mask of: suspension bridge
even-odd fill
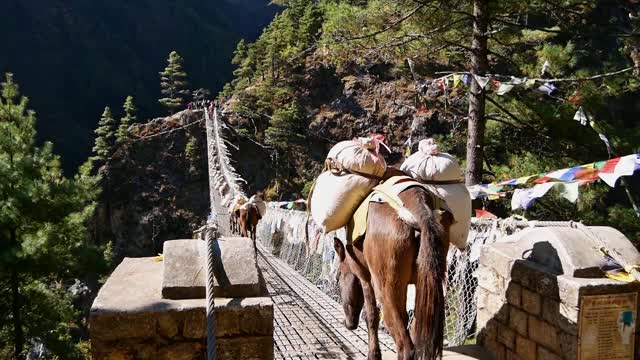
[[[201,359],[206,351],[208,359],[359,359],[368,357],[368,334],[363,318],[355,331],[346,330],[339,293],[333,238],[346,238],[344,229],[324,234],[304,212],[269,206],[258,225],[255,244],[231,233],[229,207],[234,199],[243,195],[244,181],[235,170],[223,131],[225,125],[214,108],[203,113],[207,136],[210,214],[204,227],[195,233],[193,239],[164,242],[164,258],[125,258],[102,287],[92,306],[89,324],[91,331],[91,350],[93,359]],[[445,299],[444,356],[447,360],[506,358],[541,359],[574,359],[608,338],[583,340],[580,332],[582,315],[592,313],[581,309],[583,297],[591,297],[589,305],[615,297],[634,320],[637,307],[637,284],[605,279],[600,269],[603,251],[638,280],[640,273],[634,265],[640,263],[640,253],[626,237],[615,229],[604,227],[589,227],[573,222],[547,222],[510,218],[485,220],[473,218],[466,251],[451,249],[447,255],[447,290]],[[395,344],[381,323],[379,337],[383,360],[395,358]],[[628,359],[635,349],[627,331],[617,350]],[[414,296],[410,286],[407,298],[407,313],[412,318]],[[617,312],[608,318],[613,325],[620,319]],[[640,326],[636,322],[636,334],[640,334]],[[480,346],[467,345],[477,340]]]
[[[330,243],[318,233],[319,228],[309,221],[303,212],[269,208],[266,215],[259,224],[257,237],[258,265],[264,277],[270,295],[274,303],[274,359],[317,359],[366,358],[368,349],[368,336],[365,321],[360,321],[359,327],[354,331],[347,330],[343,324],[343,309],[339,303],[331,250],[322,245]],[[234,198],[245,195],[241,187],[244,181],[234,169],[217,110],[205,111],[209,165],[211,210],[220,235],[232,236],[229,224],[229,205]],[[459,252],[449,255],[455,266],[451,269],[452,275],[450,279],[459,289],[450,298],[448,313],[450,321],[447,325],[448,338],[447,343],[451,346],[463,345],[472,332],[472,326],[475,315],[472,282],[466,274],[473,272],[467,255]],[[383,330],[380,334],[380,346],[385,358],[395,358],[395,348],[392,338]],[[305,230],[319,239],[318,249],[315,253],[307,254],[303,242]],[[445,357],[464,358],[466,353],[479,357],[477,347],[446,352]],[[335,235],[341,237],[345,234],[326,234],[330,240]],[[464,281],[468,281],[467,288],[462,287]],[[289,231],[289,236],[284,236],[283,231]]]

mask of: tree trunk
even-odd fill
[[[20,287],[17,267],[13,266],[11,273],[11,277],[10,281],[12,302],[12,318],[14,330],[14,353],[15,359],[25,359],[22,353],[24,346],[24,335],[22,326],[21,311],[21,302],[19,289]],[[10,233],[11,237],[11,245],[12,247],[17,245],[16,229],[11,229]]]
[[[471,84],[469,94],[469,107],[467,152],[466,157],[467,161],[466,180],[466,185],[473,185],[481,182],[482,178],[484,150],[484,142],[486,121],[485,116],[485,95],[484,91],[474,79],[471,79]],[[473,0],[474,8],[472,49],[471,56],[471,74],[478,75],[484,76],[488,68],[487,46],[488,10],[488,0]]]

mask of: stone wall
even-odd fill
[[[145,359],[174,360],[204,359],[206,351],[206,324],[205,299],[171,300],[161,298],[161,285],[162,263],[149,258],[127,258],[118,267],[101,290],[93,305],[90,318],[90,328],[93,360]],[[216,331],[218,360],[250,359],[273,359],[273,305],[269,296],[248,298],[216,298]]]
[[[579,278],[551,273],[545,268],[528,260],[516,259],[505,250],[512,244],[496,244],[482,247],[478,275],[478,310],[477,317],[478,343],[486,348],[496,360],[509,359],[540,360],[577,359],[578,345],[578,326],[580,298],[585,295],[609,294],[635,292],[640,291],[640,284],[627,284],[603,278]],[[639,340],[636,334],[636,345]]]

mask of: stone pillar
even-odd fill
[[[200,298],[204,288],[204,269],[200,270],[203,242],[199,240],[176,240],[165,243],[164,262],[154,258],[126,258],[116,269],[102,288],[92,306],[89,325],[91,336],[93,359],[165,359],[180,360],[203,359],[206,353],[206,304],[204,298]],[[251,240],[240,238],[221,238],[220,243],[220,278],[216,285],[216,294],[227,297],[216,297],[216,319],[217,358],[221,360],[250,359],[273,359],[273,304],[265,289],[261,276],[257,270],[255,254]],[[191,288],[180,285],[181,281],[189,281]],[[251,250],[247,256],[245,248]]]
[[[606,294],[637,293],[640,289],[640,284],[619,282],[604,277],[597,267],[597,261],[603,256],[579,230],[567,228],[528,229],[507,238],[503,242],[485,246],[481,250],[477,296],[478,305],[477,322],[478,343],[487,349],[496,360],[509,359],[550,359],[578,359],[578,341],[591,341],[587,339],[579,339],[580,303],[585,296]],[[612,235],[620,233],[610,228],[591,228],[599,234],[605,236],[611,245],[619,249],[623,247],[634,264],[639,260],[638,252],[626,238]],[[636,345],[639,339],[636,331]]]

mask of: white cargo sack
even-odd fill
[[[433,185],[433,186],[452,212],[455,220],[449,230],[449,243],[462,250],[467,248],[467,238],[470,230],[472,207],[470,196],[465,184],[457,184]]]
[[[374,135],[367,138],[360,138],[348,141],[343,141],[335,145],[329,152],[325,164],[325,171],[317,179],[312,193],[309,200],[309,207],[313,220],[327,232],[334,231],[346,225],[359,205],[379,182],[380,178],[385,174],[387,165],[384,159],[379,153],[380,145],[387,146],[382,143],[384,137],[380,135]]]
[[[445,153],[440,153],[433,139],[426,139],[419,142],[419,151],[413,154],[403,162],[400,169],[414,178],[423,182],[436,181],[447,181],[458,180],[462,178],[462,172],[458,161],[452,155]]]
[[[260,216],[263,217],[265,216],[267,209],[266,203],[264,202],[260,196],[254,195],[249,199],[248,203],[251,204],[255,205],[258,210]]]
[[[462,182],[462,172],[458,161],[448,153],[439,153],[437,145],[433,139],[426,139],[419,142],[419,151],[409,157],[401,166],[401,170],[409,174],[416,179],[433,187],[452,211],[455,220],[449,231],[449,243],[461,249],[466,249],[468,233],[470,228],[472,207],[471,200],[468,190]],[[434,184],[429,182],[450,181],[457,181],[461,182],[456,184]]]
[[[325,171],[317,179],[310,198],[310,209],[311,215],[315,223],[322,227],[325,233],[334,231],[346,225],[357,208],[379,182],[376,180],[367,178],[362,176],[350,174],[339,176],[333,175],[330,171]]]
[[[335,171],[339,171],[343,169],[358,174],[364,174],[376,177],[382,177],[386,171],[386,163],[383,157],[379,153],[379,147],[382,142],[383,137],[374,137],[367,138],[360,138],[348,141],[343,141],[335,145],[329,152],[327,156],[327,163],[331,170]]]

